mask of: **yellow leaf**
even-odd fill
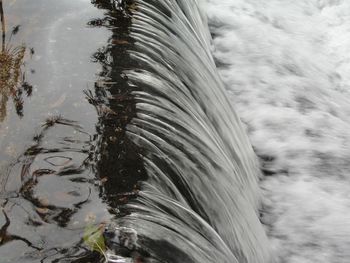
[[[103,229],[100,227],[95,226],[91,225],[87,225],[85,229],[83,238],[84,242],[92,251],[96,251],[102,254],[106,251],[106,247],[104,238],[103,233]]]

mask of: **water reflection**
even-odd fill
[[[59,116],[52,116],[44,122],[40,131],[33,139],[33,144],[21,155],[12,169],[11,176],[8,180],[5,191],[2,191],[2,202],[1,206],[4,218],[4,222],[0,229],[0,247],[10,245],[15,246],[17,250],[20,246],[12,242],[17,241],[24,243],[27,247],[22,257],[17,258],[12,255],[8,257],[10,262],[15,258],[19,262],[25,258],[31,258],[30,262],[53,262],[91,262],[98,262],[102,259],[100,255],[89,250],[82,240],[82,233],[86,224],[86,216],[93,211],[91,207],[97,205],[95,202],[97,198],[95,191],[97,185],[89,168],[92,153],[94,148],[93,139],[90,135],[85,133],[82,127],[75,122]]]
[[[14,235],[8,232],[8,228],[10,227],[11,222],[5,210],[2,210],[3,215],[5,218],[5,223],[0,229],[0,245],[4,245],[15,240],[18,240],[24,242],[27,246],[35,249],[36,250],[40,250],[40,248],[34,245],[28,240],[20,236]],[[7,205],[5,204],[9,201],[7,201],[2,205],[5,206]]]
[[[2,50],[4,49],[5,45],[5,41],[6,37],[5,32],[5,20],[4,15],[3,4],[2,0],[0,0],[0,18],[1,22],[2,34]]]
[[[93,56],[93,61],[101,65],[103,69],[99,73],[99,79],[95,82],[94,90],[87,91],[87,96],[91,104],[95,106],[99,116],[99,120],[97,126],[98,142],[96,164],[96,174],[104,183],[101,189],[103,199],[113,208],[117,208],[121,213],[117,215],[123,215],[122,206],[131,198],[135,197],[139,188],[138,182],[145,179],[145,171],[139,154],[140,150],[130,141],[126,135],[126,126],[135,115],[136,110],[134,96],[131,94],[136,88],[129,85],[126,77],[123,73],[124,69],[135,68],[136,66],[135,62],[131,59],[128,51],[132,49],[134,40],[130,37],[131,17],[131,1],[94,0],[92,2],[97,8],[105,10],[105,16],[101,19],[93,19],[88,24],[93,27],[104,27],[109,29],[113,33],[107,45],[99,49]]]
[[[12,166],[0,193],[0,204],[2,211],[0,215],[0,252],[4,262],[52,262],[102,262],[103,258],[99,253],[91,251],[82,238],[88,223],[102,224],[129,213],[122,208],[131,199],[135,198],[139,189],[138,181],[146,179],[146,175],[140,155],[140,150],[127,138],[125,130],[127,125],[136,114],[135,100],[131,93],[136,88],[129,85],[123,71],[136,66],[127,51],[133,48],[133,39],[129,36],[131,23],[131,10],[133,6],[127,1],[96,0],[91,2],[94,7],[105,12],[103,17],[91,19],[88,23],[88,27],[95,28],[108,29],[112,37],[91,56],[92,62],[101,67],[91,89],[84,91],[88,102],[96,108],[98,117],[95,134],[88,133],[77,121],[73,121],[57,114],[46,119],[41,126],[25,151],[20,155]],[[12,63],[9,71],[1,84],[1,98],[12,98],[17,105],[23,104],[22,94],[31,95],[32,87],[26,83],[23,71],[27,48],[20,46],[16,49],[10,46],[9,41],[22,28],[18,27],[12,31],[7,43],[5,34],[4,50],[1,54],[12,54]],[[0,113],[0,122],[2,113],[5,119],[7,102],[0,102],[5,108]],[[23,114],[23,108],[15,106],[19,115]],[[16,78],[12,85],[7,84],[15,74]],[[129,251],[124,250],[122,254],[128,256]],[[33,49],[28,53],[34,53]],[[11,251],[23,251],[17,253]]]
[[[13,28],[6,44],[6,32],[5,17],[2,0],[0,2],[1,29],[2,31],[2,42],[0,56],[0,122],[4,121],[7,114],[7,106],[9,97],[11,97],[15,106],[16,112],[21,118],[23,115],[23,92],[29,97],[32,93],[32,86],[27,82],[24,70],[25,60],[27,49],[24,45],[16,46],[12,46],[11,41],[12,37],[18,33],[20,26],[18,25]],[[31,49],[29,53],[33,54],[35,50]]]

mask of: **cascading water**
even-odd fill
[[[84,1],[24,0],[19,4],[7,5],[5,10],[27,15],[22,27],[15,27],[16,37],[28,37],[28,55],[33,58],[33,64],[20,63],[31,69],[29,81],[33,86],[32,100],[27,102],[22,121],[13,121],[11,114],[0,123],[11,132],[2,136],[0,143],[6,151],[0,153],[0,262],[67,262],[72,263],[105,262],[105,255],[110,262],[237,263],[270,263],[272,259],[264,229],[259,219],[260,195],[258,184],[260,173],[256,157],[241,123],[229,102],[211,54],[211,38],[205,16],[201,11],[201,2],[196,0],[98,0]],[[45,16],[31,11],[36,7],[45,11]],[[0,95],[12,96],[3,89]],[[28,138],[13,144],[19,137]],[[18,89],[18,95],[23,94],[24,89]],[[19,103],[25,97],[19,96]]]
[[[2,45],[0,59],[0,262],[41,263],[103,263],[108,258],[110,262],[280,262],[287,263],[325,262],[348,263],[350,258],[349,161],[350,155],[349,38],[349,19],[350,1],[332,0],[206,0],[202,8],[207,12],[211,37],[207,30],[206,16],[199,11],[202,4],[199,0],[34,0],[0,0]],[[247,131],[265,176],[260,177],[254,154],[240,122],[227,100],[232,102]],[[258,181],[262,192],[261,211]],[[218,69],[216,73],[211,51]],[[218,73],[224,81],[225,92]],[[263,227],[269,238],[267,243]]]
[[[150,0],[133,2],[134,12],[131,29],[136,48],[130,53],[133,60],[137,61],[139,68],[125,72],[130,84],[135,86],[136,115],[127,127],[127,136],[141,149],[141,154],[149,179],[142,183],[138,197],[124,207],[128,210],[128,215],[120,217],[116,220],[117,233],[116,242],[140,253],[155,262],[251,262],[262,263],[271,261],[266,237],[258,216],[259,200],[258,177],[259,173],[254,153],[240,122],[228,100],[216,70],[210,51],[210,38],[206,22],[197,1],[174,0],[154,1]]]

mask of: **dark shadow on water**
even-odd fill
[[[145,171],[139,154],[140,150],[129,139],[126,135],[126,126],[135,115],[136,109],[134,97],[131,93],[136,88],[130,86],[123,72],[126,69],[134,68],[137,66],[130,57],[128,52],[133,46],[133,39],[129,36],[131,23],[131,14],[127,1],[96,0],[91,2],[97,7],[106,11],[104,19],[95,19],[90,21],[89,25],[95,27],[106,27],[113,33],[107,45],[98,50],[93,56],[93,61],[102,65],[102,70],[99,74],[99,79],[94,86],[94,90],[85,91],[90,103],[96,108],[99,117],[99,121],[96,126],[98,138],[96,160],[96,174],[104,183],[101,189],[102,198],[112,207],[117,207],[121,204],[125,203],[127,199],[135,195],[139,189],[138,182],[145,179]]]

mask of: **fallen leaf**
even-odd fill
[[[106,251],[106,247],[104,238],[103,233],[103,228],[97,226],[89,225],[85,228],[85,229],[83,238],[84,242],[92,251],[96,251],[102,254]]]

